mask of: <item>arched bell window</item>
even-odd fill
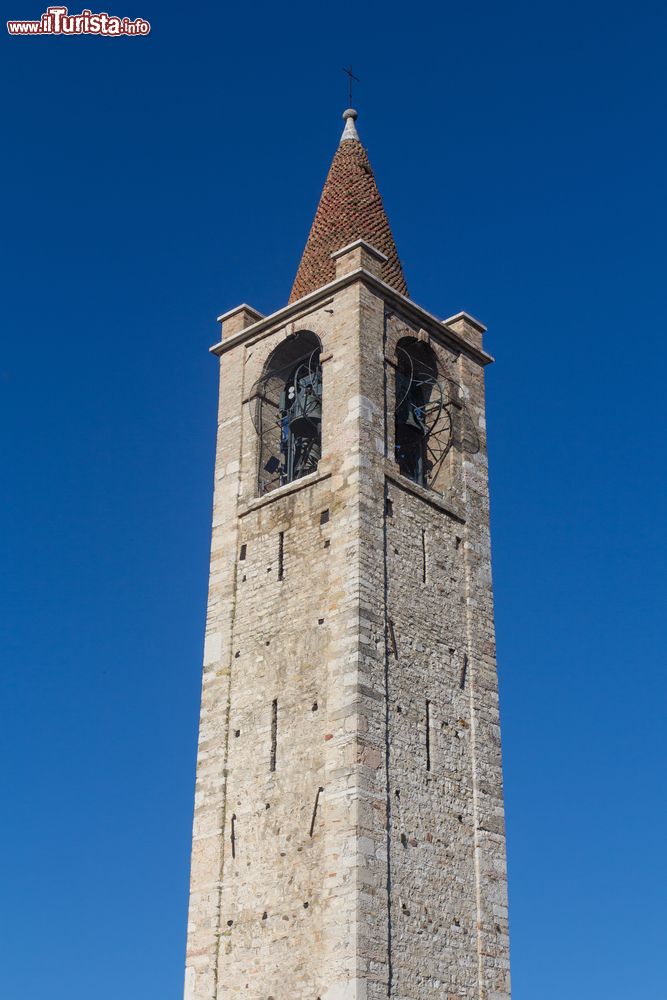
[[[255,428],[259,436],[258,493],[264,493],[316,471],[321,456],[322,394],[322,368],[319,360],[321,345],[316,335],[309,331],[302,331],[287,339],[270,355],[261,377],[255,385],[250,400]]]
[[[412,338],[402,338],[397,345],[395,377],[395,457],[401,474],[423,486],[431,485],[434,473],[442,459],[442,444],[440,438],[444,408],[444,395],[442,381],[438,376],[437,362],[434,353],[428,345]]]

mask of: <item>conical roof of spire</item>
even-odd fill
[[[335,279],[335,264],[330,255],[358,239],[364,239],[388,258],[382,267],[382,280],[406,296],[407,288],[393,237],[366,151],[359,140],[355,124],[357,112],[349,108],[343,115],[346,123],[339,146],[331,164],[312,226],[288,301],[292,302]]]

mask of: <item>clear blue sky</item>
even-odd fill
[[[181,996],[201,653],[207,581],[216,393],[215,316],[245,300],[265,313],[284,305],[342,122],[347,90],[341,68],[351,61],[358,76],[359,131],[374,164],[414,300],[443,317],[465,308],[488,324],[487,347],[498,359],[488,374],[493,541],[505,764],[514,1000],[665,998],[665,547],[664,454],[666,17],[663,3],[573,3],[193,5],[116,0],[101,9],[151,21],[151,37],[125,40],[78,38],[3,39],[3,343],[0,364],[3,452],[0,590],[4,679],[0,758],[3,769],[1,995],[9,1000],[172,1000]],[[10,0],[5,17],[39,17],[39,4]]]

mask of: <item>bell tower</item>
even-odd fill
[[[210,579],[194,817],[185,998],[198,1000],[509,1000],[509,963],[502,784],[491,577],[484,395],[484,326],[464,312],[442,321],[412,301],[368,157],[356,131],[357,112],[349,109],[287,305],[267,317],[244,304],[220,316],[220,387]]]

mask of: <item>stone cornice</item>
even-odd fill
[[[331,258],[335,260],[355,249],[360,248],[365,250],[381,262],[386,262],[388,257],[367,241],[363,239],[358,239],[344,247],[331,253]]]
[[[217,321],[222,323],[243,310],[256,317],[257,320],[264,318],[262,313],[245,303],[243,303],[238,306],[217,317]]]
[[[494,360],[492,356],[478,348],[462,337],[440,320],[364,268],[359,268],[340,277],[250,325],[241,331],[210,347],[211,353],[220,355],[246,341],[268,333],[296,317],[305,310],[311,311],[322,300],[330,299],[333,294],[358,281],[363,281],[367,286],[376,291],[399,313],[414,322],[454,351],[463,353],[481,365],[486,365]],[[475,320],[474,324],[481,328],[481,324]]]
[[[487,327],[477,319],[465,311],[460,311],[460,312],[441,321],[446,325],[462,320],[464,320],[472,326],[476,328],[482,334],[487,331]]]

